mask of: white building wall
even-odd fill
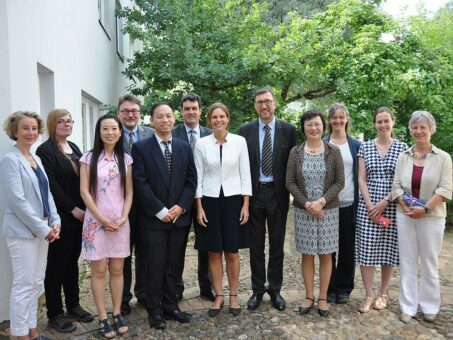
[[[116,53],[116,27],[114,14],[115,0],[101,0],[103,7],[108,5],[110,15],[104,26],[110,28],[110,39],[99,21],[98,1],[94,0],[0,0],[0,7],[0,100],[0,120],[2,124],[6,117],[11,113],[18,110],[31,110],[39,113],[45,118],[48,110],[57,107],[68,109],[76,122],[71,140],[82,147],[83,142],[81,108],[82,92],[87,94],[98,103],[116,105],[118,97],[126,92],[127,81],[120,75],[125,65]],[[4,238],[0,236],[0,312],[0,321],[8,319],[10,286],[11,282],[9,255],[6,248]],[[2,131],[0,135],[0,155],[4,153],[12,143]],[[129,40],[124,36],[125,58],[129,57]],[[39,79],[38,68],[52,72]],[[0,222],[3,218],[3,201],[0,197]],[[40,85],[52,87],[40,94]],[[128,5],[131,0],[120,0],[122,6]]]

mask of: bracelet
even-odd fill
[[[122,217],[123,223],[123,225],[126,221],[126,218],[124,217]]]
[[[322,198],[318,199],[318,200],[323,207],[327,204],[326,203],[325,198],[323,202],[321,199]]]

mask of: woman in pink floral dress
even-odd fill
[[[129,330],[120,313],[123,285],[123,270],[124,258],[130,255],[129,237],[130,233],[128,216],[132,201],[132,158],[123,152],[122,131],[122,125],[116,116],[108,114],[99,118],[95,128],[94,146],[92,150],[84,154],[80,160],[81,166],[80,172],[81,188],[81,195],[87,207],[82,234],[82,258],[91,261],[91,285],[93,294],[98,311],[102,335],[106,338],[112,338],[117,334],[124,334]],[[110,288],[113,305],[113,328],[109,323],[105,306],[105,275],[108,266],[110,277]]]

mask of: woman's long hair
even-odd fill
[[[112,119],[116,121],[120,130],[121,134],[120,138],[116,143],[114,147],[114,156],[119,169],[122,188],[123,188],[123,198],[126,194],[126,168],[124,159],[125,155],[123,145],[123,128],[121,122],[116,115],[110,114],[105,114],[99,118],[96,124],[93,149],[90,152],[92,153],[91,162],[89,170],[89,187],[90,193],[96,202],[97,174],[97,169],[98,161],[100,156],[104,150],[104,145],[101,139],[100,130],[101,126],[101,122],[106,119]]]

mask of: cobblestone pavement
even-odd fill
[[[317,313],[315,307],[308,315],[302,316],[296,312],[304,296],[304,289],[300,269],[300,255],[295,249],[292,217],[288,222],[287,236],[285,246],[284,283],[281,295],[287,300],[287,307],[285,311],[280,312],[272,308],[267,294],[258,309],[252,312],[246,309],[246,303],[250,294],[250,273],[248,257],[248,251],[241,251],[240,300],[243,310],[239,317],[234,317],[228,314],[228,299],[220,315],[216,318],[209,318],[206,312],[212,303],[199,298],[196,275],[196,251],[189,245],[186,254],[186,267],[184,275],[186,286],[183,301],[179,304],[182,310],[193,313],[193,320],[188,324],[180,324],[174,321],[170,321],[165,331],[150,329],[148,324],[146,311],[132,300],[132,312],[126,319],[130,328],[129,333],[122,337],[133,339],[333,339],[368,339],[372,338],[391,339],[453,339],[453,230],[450,226],[445,233],[443,249],[440,258],[440,272],[442,288],[442,304],[439,316],[434,323],[424,322],[420,312],[408,325],[399,321],[398,290],[398,281],[399,273],[397,269],[390,283],[389,295],[390,301],[388,309],[381,311],[372,310],[365,314],[357,313],[356,308],[364,300],[364,291],[358,267],[356,271],[356,288],[353,292],[349,303],[342,305],[330,304],[331,315],[322,319]],[[52,339],[101,339],[97,320],[87,324],[77,324],[77,330],[70,335],[57,333],[46,328],[47,321],[44,308],[40,309],[39,327]],[[96,311],[89,287],[89,279],[86,275],[81,281],[81,293],[82,305],[95,313]],[[381,273],[376,271],[375,283],[377,288]],[[86,269],[86,265],[82,265],[82,271]],[[2,333],[6,335],[7,330]]]

